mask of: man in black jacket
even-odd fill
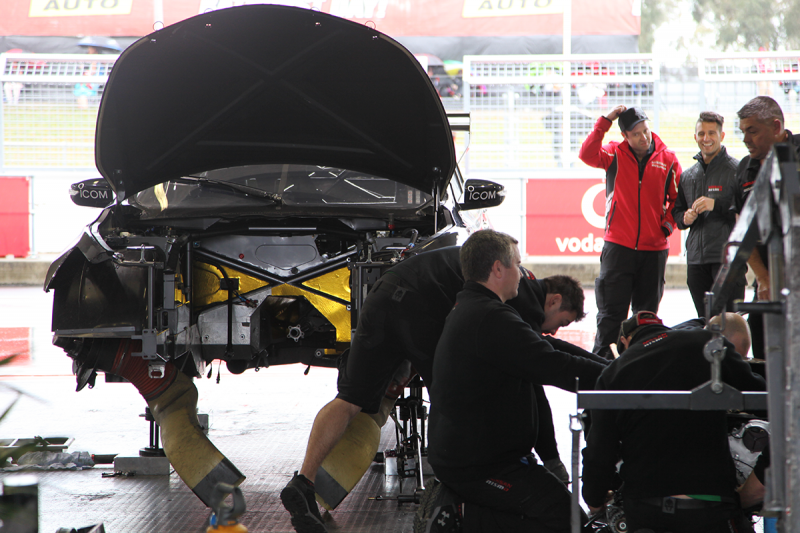
[[[370,414],[379,413],[390,382],[403,363],[408,360],[427,386],[431,385],[433,356],[445,319],[464,283],[459,257],[460,247],[448,247],[421,253],[404,260],[388,270],[372,288],[362,309],[349,354],[340,364],[337,397],[321,409],[314,422],[301,470],[282,491],[281,499],[292,515],[292,524],[299,533],[320,533],[326,530],[314,500],[315,489],[324,494],[317,474],[324,471],[322,483],[338,483],[320,466],[341,439],[351,421],[361,411]],[[527,323],[541,333],[555,333],[558,329],[584,317],[584,295],[578,281],[566,276],[554,276],[540,280],[524,268],[524,277],[519,296],[510,302]],[[542,436],[536,444],[536,450],[543,462],[565,482],[569,479],[558,453],[549,404],[542,388],[538,387],[535,391],[542,420]],[[600,357],[556,338],[546,337],[556,349],[603,361]],[[341,495],[345,489],[334,486],[334,491]]]
[[[651,410],[592,410],[592,421],[583,455],[583,497],[592,512],[598,512],[606,503],[608,491],[616,487],[617,464],[623,460],[619,474],[623,483],[622,501],[629,530],[651,529],[656,532],[677,531],[684,533],[729,533],[728,523],[738,511],[737,481],[728,443],[726,413],[721,411]],[[713,334],[705,329],[669,329],[653,312],[641,312],[623,323],[618,344],[622,350],[621,355],[604,370],[596,384],[596,390],[690,390],[708,381],[712,373],[702,350]],[[729,341],[724,340],[726,350],[722,365],[722,381],[741,391],[763,391],[766,387],[762,377],[754,373]],[[727,312],[728,330],[747,331],[741,315]],[[740,349],[747,350],[745,341]]]
[[[509,236],[489,229],[472,234],[461,248],[461,266],[466,282],[446,320],[433,363],[428,459],[438,479],[466,501],[500,512],[494,519],[507,521],[505,530],[569,532],[570,526],[570,494],[566,487],[530,455],[537,440],[538,422],[534,385],[554,385],[568,391],[575,391],[575,378],[590,386],[604,367],[602,363],[556,351],[533,330],[507,302],[517,295],[520,278],[518,242]]]
[[[792,146],[800,159],[800,134],[796,135],[784,127],[784,116],[778,102],[767,96],[759,96],[752,99],[737,112],[740,121],[739,126],[744,136],[743,141],[750,153],[740,161],[738,169],[738,180],[741,191],[742,203],[746,200],[752,189],[761,166],[773,145],[777,143],[787,143]],[[755,295],[754,300],[770,300],[770,287],[767,250],[766,245],[757,245],[748,261],[748,265],[754,274]],[[764,360],[763,318],[759,315],[752,315],[748,318],[752,334],[754,357]]]
[[[701,113],[696,124],[695,140],[701,150],[694,158],[698,162],[683,173],[678,188],[678,195],[672,213],[678,229],[690,229],[686,242],[687,268],[687,283],[699,317],[705,314],[704,295],[712,286],[723,261],[723,252],[730,233],[736,221],[736,215],[741,204],[740,191],[736,180],[738,160],[728,155],[725,147],[721,144],[725,136],[723,129],[724,118],[717,113],[706,111]],[[727,309],[732,310],[732,301],[744,298],[746,280],[743,273],[727,304]]]

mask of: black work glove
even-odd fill
[[[557,478],[566,485],[570,483],[569,475],[565,467],[560,458],[555,458],[543,462],[543,466]]]

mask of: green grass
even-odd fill
[[[72,168],[94,168],[94,140],[97,106],[92,104],[88,109],[79,109],[73,102],[61,104],[27,104],[3,107],[4,164],[8,167]],[[512,113],[505,110],[476,110],[471,113],[472,129],[470,137],[470,166],[474,169],[514,168],[523,169],[556,168],[552,145],[553,131],[545,128],[543,119],[546,113],[542,110],[519,110]],[[669,148],[675,151],[684,169],[694,164],[693,156],[699,151],[692,137],[697,113],[672,113],[661,111],[659,118],[659,135]],[[726,144],[731,155],[740,158],[747,154],[736,133],[728,130]],[[800,116],[796,113],[786,113],[787,125],[796,124]],[[615,128],[606,135],[606,141],[620,138]],[[578,160],[577,167],[585,166]],[[67,146],[76,143],[82,146]],[[16,143],[30,144],[25,146]]]
[[[8,167],[81,168],[94,168],[94,137],[97,112],[97,106],[91,106],[87,109],[80,109],[73,103],[58,105],[23,104],[15,106],[7,106],[3,108],[3,147],[4,165]]]

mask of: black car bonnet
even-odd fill
[[[214,11],[179,22],[144,37],[126,50],[115,63],[101,101],[96,132],[96,165],[120,200],[164,181],[213,169],[265,163],[294,163],[346,168],[394,180],[429,193],[436,187],[441,193],[456,166],[453,139],[442,104],[422,65],[403,46],[370,27],[316,11],[276,5],[250,5]]]

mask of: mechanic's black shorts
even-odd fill
[[[426,384],[430,382],[435,348],[444,326],[444,316],[433,316],[428,310],[424,296],[411,289],[399,278],[395,276],[391,280],[381,279],[373,286],[364,303],[348,355],[340,360],[337,397],[360,407],[368,414],[377,413],[394,372],[404,360],[409,360]]]

